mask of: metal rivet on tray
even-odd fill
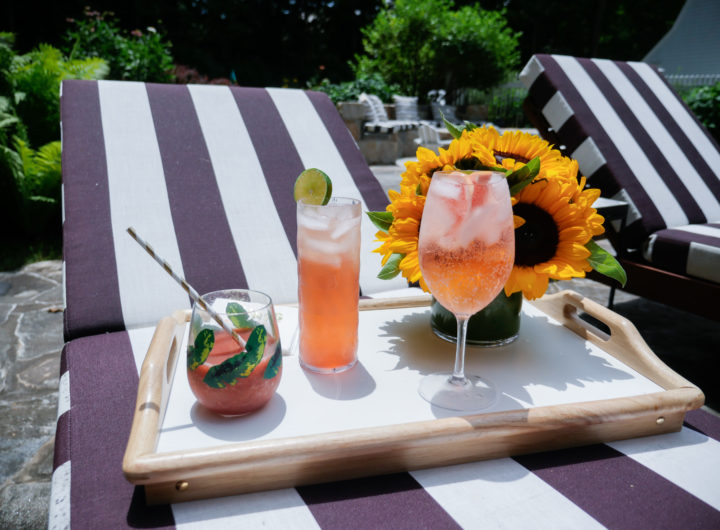
[[[175,486],[176,490],[181,491],[186,491],[189,487],[189,483],[186,481],[178,481]]]
[[[659,425],[663,424],[665,420],[665,418],[661,416],[657,418],[656,423]]]

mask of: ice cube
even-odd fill
[[[309,214],[307,211],[300,214],[297,218],[298,222],[298,226],[306,229],[320,231],[326,231],[330,229],[330,220],[327,216]]]
[[[350,218],[348,219],[344,219],[337,222],[332,230],[330,237],[332,240],[336,240],[348,234],[353,230],[360,226],[360,218]]]
[[[462,185],[455,181],[448,179],[443,179],[439,178],[431,181],[432,191],[428,193],[436,194],[434,195],[448,199],[456,200],[462,197]]]

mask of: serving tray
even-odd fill
[[[490,410],[482,414],[461,415],[433,407],[417,395],[416,386],[424,373],[451,369],[455,346],[436,338],[430,331],[427,297],[361,300],[359,365],[344,374],[328,376],[305,373],[293,356],[284,357],[283,379],[275,397],[261,412],[238,418],[220,418],[195,404],[182,373],[173,383],[178,358],[184,358],[189,312],[181,310],[159,322],[141,369],[134,419],[123,463],[123,473],[132,484],[144,485],[148,504],[184,501],[425,468],[663,433],[680,430],[686,411],[701,407],[705,399],[700,390],[656,358],[629,320],[574,292],[564,291],[524,305],[520,338],[513,344],[497,348],[468,348],[466,366],[495,381],[503,398]],[[582,311],[604,323],[611,331],[608,335],[580,318]],[[292,308],[279,308],[286,330],[296,314]],[[283,337],[284,345],[291,343],[292,332]]]

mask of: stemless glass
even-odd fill
[[[512,269],[514,257],[514,231],[512,210],[507,182],[503,174],[489,171],[467,173],[458,171],[440,172],[434,173],[426,199],[419,235],[419,261],[423,277],[433,295],[442,305],[453,313],[457,320],[457,343],[455,365],[452,373],[434,374],[427,376],[421,381],[419,391],[422,397],[434,405],[451,410],[475,411],[490,407],[497,399],[497,391],[494,384],[476,375],[466,375],[464,368],[466,331],[469,317],[487,306],[502,289]]]
[[[213,309],[228,327],[236,332],[246,344],[243,349],[214,319],[210,314],[197,304],[193,306],[187,350],[187,375],[192,392],[201,404],[212,411],[226,415],[239,415],[249,413],[262,407],[272,398],[280,381],[282,369],[282,351],[274,309],[270,297],[257,291],[238,289],[211,292],[202,296],[206,304]]]

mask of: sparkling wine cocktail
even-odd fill
[[[357,360],[358,326],[359,273],[361,204],[359,200],[334,197],[325,205],[312,205],[300,200],[297,204],[297,225],[299,308],[299,340],[300,362],[306,369],[323,373],[341,372],[353,367]]]
[[[473,411],[487,408],[495,402],[498,393],[492,383],[475,375],[466,376],[464,372],[465,338],[469,317],[487,306],[502,289],[512,269],[514,257],[514,231],[512,211],[508,186],[504,175],[496,172],[480,171],[470,173],[452,171],[434,173],[425,203],[419,236],[418,252],[422,274],[433,296],[456,317],[458,325],[456,359],[453,373],[431,375],[423,378],[419,392],[427,400],[437,406],[454,410]]]

